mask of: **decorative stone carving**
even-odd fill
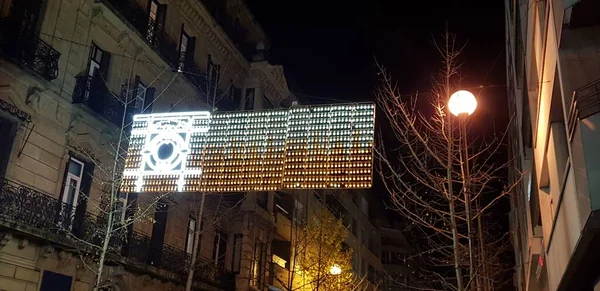
[[[19,249],[23,249],[27,247],[28,245],[28,239],[24,238],[20,239],[19,240],[18,247]]]
[[[3,232],[1,233],[0,234],[0,250],[6,246],[12,238],[12,234],[7,232]]]
[[[43,247],[42,251],[43,251],[42,255],[44,258],[48,258],[53,255],[55,251],[54,247],[47,245]]]
[[[126,31],[121,31],[119,34],[118,39],[117,37],[117,42],[121,43],[124,39],[128,37],[128,32]]]
[[[102,14],[102,9],[100,7],[96,6],[94,8],[93,6],[91,10],[92,12],[92,19],[96,17],[97,16]]]
[[[0,99],[0,109],[1,109],[15,116],[24,121],[30,121],[31,119],[31,115],[21,110],[16,106],[7,102],[6,100]]]

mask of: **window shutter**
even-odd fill
[[[242,247],[243,238],[243,234],[235,234],[234,237],[234,247],[232,259],[233,259],[232,266],[232,271],[236,273],[240,272],[241,261]]]
[[[152,108],[155,96],[156,90],[154,87],[150,87],[146,88],[146,93],[144,103],[144,108],[143,108],[139,111],[142,113],[150,113],[152,112]]]
[[[162,257],[162,250],[164,242],[167,224],[169,206],[165,200],[161,199],[156,205],[154,220],[157,222],[153,224],[153,229],[150,244],[149,264],[154,265],[160,265]]]
[[[193,66],[194,62],[194,57],[195,47],[196,37],[189,37],[188,39],[185,57],[185,65],[184,70],[186,71],[190,71],[190,67]]]
[[[13,141],[16,133],[16,127],[12,122],[7,119],[0,117],[0,136],[4,137],[0,141],[0,178],[4,178],[4,177],[10,156],[11,150],[13,145]]]
[[[156,21],[157,27],[156,33],[160,32],[164,31],[166,16],[167,4],[158,4],[157,17]]]
[[[105,51],[102,51],[102,54],[100,66],[101,73],[105,81],[108,81],[109,71],[110,64],[111,58],[111,54]]]
[[[92,162],[85,162],[84,164],[83,175],[81,183],[80,192],[84,195],[80,195],[78,201],[75,211],[75,216],[73,228],[73,231],[76,236],[79,236],[83,234],[83,224],[87,208],[87,204],[89,197],[93,180],[93,175],[95,164]],[[65,170],[68,171],[68,168]]]

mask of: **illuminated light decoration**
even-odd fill
[[[126,167],[123,174],[125,179],[129,177],[136,177],[135,184],[135,191],[140,193],[148,177],[159,176],[169,179],[176,179],[176,191],[183,192],[187,179],[202,174],[202,167],[188,164],[188,156],[190,152],[190,144],[209,130],[210,112],[195,112],[193,113],[173,113],[142,115],[134,115],[134,123],[131,134],[130,154],[137,153],[137,158],[127,160]]]
[[[243,112],[199,112],[135,115],[130,143],[121,190],[125,192],[219,192],[272,191],[282,189],[334,189],[339,188],[354,189],[371,188],[372,178],[375,106],[372,102],[349,104],[313,106],[295,106],[289,109]]]

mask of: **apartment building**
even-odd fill
[[[281,66],[272,65],[265,57],[269,41],[242,1],[150,0],[1,0],[0,8],[0,290],[90,290],[95,282],[96,248],[87,248],[86,244],[98,246],[102,241],[95,226],[102,225],[107,195],[117,183],[121,155],[127,143],[116,142],[125,138],[132,115],[138,113],[213,110],[250,110],[274,107],[288,107],[295,99],[288,89]],[[140,194],[118,195],[123,223],[131,217],[128,209],[146,209],[146,219],[133,222],[122,228],[124,237],[110,240],[106,264],[101,277],[105,290],[181,290],[191,252],[190,237],[197,229],[203,229],[199,246],[200,259],[193,282],[195,290],[245,290],[266,288],[268,239],[266,232],[272,225],[272,218],[256,198],[257,194],[207,197],[206,221],[219,212],[221,205],[234,209],[231,216],[214,223],[196,222],[193,215],[198,196],[189,194],[159,197],[155,204],[142,206],[156,197]],[[247,259],[240,256],[247,246],[259,255]]]
[[[385,279],[381,284],[379,290],[393,291],[408,290],[422,287],[420,281],[415,273],[417,266],[416,260],[413,258],[414,250],[411,246],[403,230],[406,229],[406,224],[398,220],[388,219],[380,219],[378,223],[378,228],[381,238],[381,262],[386,275]]]
[[[510,214],[511,240],[516,255],[514,283],[518,290],[595,290],[600,273],[594,265],[599,259],[598,213],[600,197],[598,186],[598,147],[600,139],[597,129],[599,124],[600,54],[599,38],[600,34],[599,1],[577,0],[567,1],[559,0],[545,1],[505,0],[508,99],[511,118],[510,146],[512,161],[512,181],[518,183],[511,197],[512,210]]]
[[[307,190],[303,191],[277,192],[274,196],[275,201],[273,214],[276,226],[272,242],[272,268],[273,275],[270,279],[270,285],[278,290],[312,290],[312,286],[302,282],[301,271],[295,270],[296,274],[292,274],[294,255],[301,255],[303,249],[295,247],[298,231],[302,229],[310,219],[312,215],[317,215],[321,211],[325,211],[337,219],[342,220],[347,230],[347,237],[343,244],[343,248],[352,249],[353,253],[352,262],[353,270],[343,270],[343,272],[353,272],[357,279],[355,283],[357,290],[373,290],[381,281],[383,272],[379,256],[380,245],[379,234],[373,223],[373,215],[369,213],[372,209],[370,203],[371,191],[357,190]]]

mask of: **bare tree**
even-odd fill
[[[192,78],[197,86],[202,90],[202,96],[206,103],[213,112],[217,110],[218,103],[233,89],[233,85],[236,79],[242,75],[241,71],[233,72],[232,67],[233,67],[231,58],[227,60],[224,67],[215,63],[209,58],[206,75],[194,75]],[[232,211],[243,201],[243,196],[234,205],[230,205],[228,209],[220,209],[220,206],[228,204],[222,204],[224,195],[231,195],[229,194],[209,194],[204,192],[199,193],[201,197],[199,203],[193,203],[194,208],[192,212],[195,213],[196,221],[200,225],[194,231],[193,244],[193,248],[188,268],[186,283],[186,291],[191,291],[193,284],[193,280],[195,272],[201,266],[198,262],[198,250],[201,234],[205,231],[202,227],[202,222],[205,216],[205,201],[208,195],[218,195],[218,203],[213,211],[211,223],[207,227],[218,224],[222,219],[232,213]],[[222,83],[221,75],[231,70],[233,78],[226,83]]]
[[[84,264],[95,276],[94,290],[98,290],[110,283],[103,275],[105,262],[110,259],[117,262],[122,260],[123,248],[127,243],[128,232],[134,223],[155,223],[152,217],[158,204],[164,204],[170,193],[151,195],[143,203],[132,203],[128,193],[121,193],[120,189],[127,150],[130,140],[130,132],[133,114],[143,112],[153,104],[139,105],[139,97],[147,92],[138,92],[133,73],[137,61],[134,57],[130,66],[124,62],[118,72],[127,72],[125,76],[120,75],[121,92],[115,93],[109,89],[110,85],[102,74],[92,76],[80,75],[82,99],[88,100],[96,89],[105,93],[103,102],[106,107],[105,116],[117,124],[116,129],[101,133],[99,147],[94,148],[81,144],[75,136],[83,134],[70,131],[77,125],[69,127],[68,136],[71,146],[93,164],[94,172],[87,174],[97,188],[88,193],[79,192],[79,204],[87,207],[82,211],[86,218],[75,222],[77,209],[62,209],[61,217],[69,217],[61,220],[62,230],[72,241]],[[180,74],[175,72],[160,94],[155,96],[153,102],[161,98]],[[146,88],[152,86],[166,72],[171,70],[166,67]],[[68,191],[76,191],[80,188],[67,184]]]
[[[456,118],[447,112],[446,104],[452,92],[460,88],[460,66],[458,59],[462,48],[455,46],[455,37],[446,33],[442,43],[434,42],[443,59],[443,66],[434,82],[432,93],[428,96],[419,95],[401,96],[389,74],[380,66],[382,85],[377,95],[380,106],[388,121],[394,136],[382,137],[376,152],[383,182],[390,194],[393,209],[410,221],[409,230],[415,239],[416,251],[420,281],[414,289],[431,290],[493,290],[495,281],[499,278],[499,271],[487,262],[497,259],[506,240],[494,240],[488,231],[488,225],[493,222],[485,220],[490,207],[510,191],[513,185],[500,185],[499,181],[503,181],[508,163],[498,162],[497,157],[502,154],[504,135],[491,138],[469,136],[466,117]]]

